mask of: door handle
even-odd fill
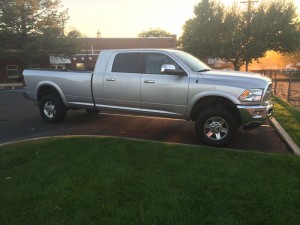
[[[106,78],[106,81],[115,81],[115,78]]]
[[[144,83],[155,83],[155,81],[153,80],[144,80]]]

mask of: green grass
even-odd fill
[[[199,224],[260,224],[264,225],[271,224],[300,224],[300,157],[287,154],[269,154],[237,151],[204,147],[195,147],[107,138],[67,138],[21,143],[0,147],[0,224],[7,225],[14,224],[18,225],[79,224],[131,225],[152,224],[188,225]]]
[[[300,145],[300,111],[288,103],[279,98],[274,96],[273,100],[275,104],[275,117],[276,119],[291,137],[299,147]]]

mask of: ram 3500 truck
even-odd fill
[[[34,70],[24,70],[23,74],[26,85],[25,89],[26,97],[37,102],[42,118],[49,123],[61,122],[65,117],[68,109],[85,109],[89,113],[101,111],[113,110],[184,119],[195,122],[195,131],[200,140],[205,144],[215,146],[223,146],[231,141],[238,127],[251,128],[261,125],[272,115],[273,107],[270,101],[272,84],[270,79],[257,74],[245,73],[230,71],[220,71],[212,70],[202,62],[188,53],[177,50],[151,49],[132,49],[128,50],[105,50],[100,53],[93,73],[85,72]]]

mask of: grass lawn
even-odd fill
[[[279,98],[274,96],[273,100],[275,104],[275,117],[276,119],[291,137],[299,147],[300,145],[300,111],[288,103]]]
[[[159,225],[168,224],[173,225],[226,224],[230,225],[241,224],[277,224],[300,225],[300,158],[293,155],[255,153],[205,147],[195,147],[107,138],[68,138],[66,139],[54,139],[16,144],[0,147],[0,224],[7,225],[13,224],[18,225],[50,225],[67,224],[89,225],[96,224],[111,225],[139,224]]]

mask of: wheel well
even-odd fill
[[[203,110],[207,108],[215,106],[225,108],[227,109],[236,115],[236,117],[238,120],[238,124],[242,123],[241,122],[241,120],[239,112],[237,106],[230,100],[224,97],[218,96],[207,96],[200,99],[199,99],[193,107],[191,113],[191,120],[194,121],[196,120],[199,113]]]
[[[41,86],[38,91],[37,100],[39,103],[43,97],[47,95],[54,94],[58,94],[56,95],[60,96],[57,90],[53,87],[49,85],[43,85],[45,86]]]

